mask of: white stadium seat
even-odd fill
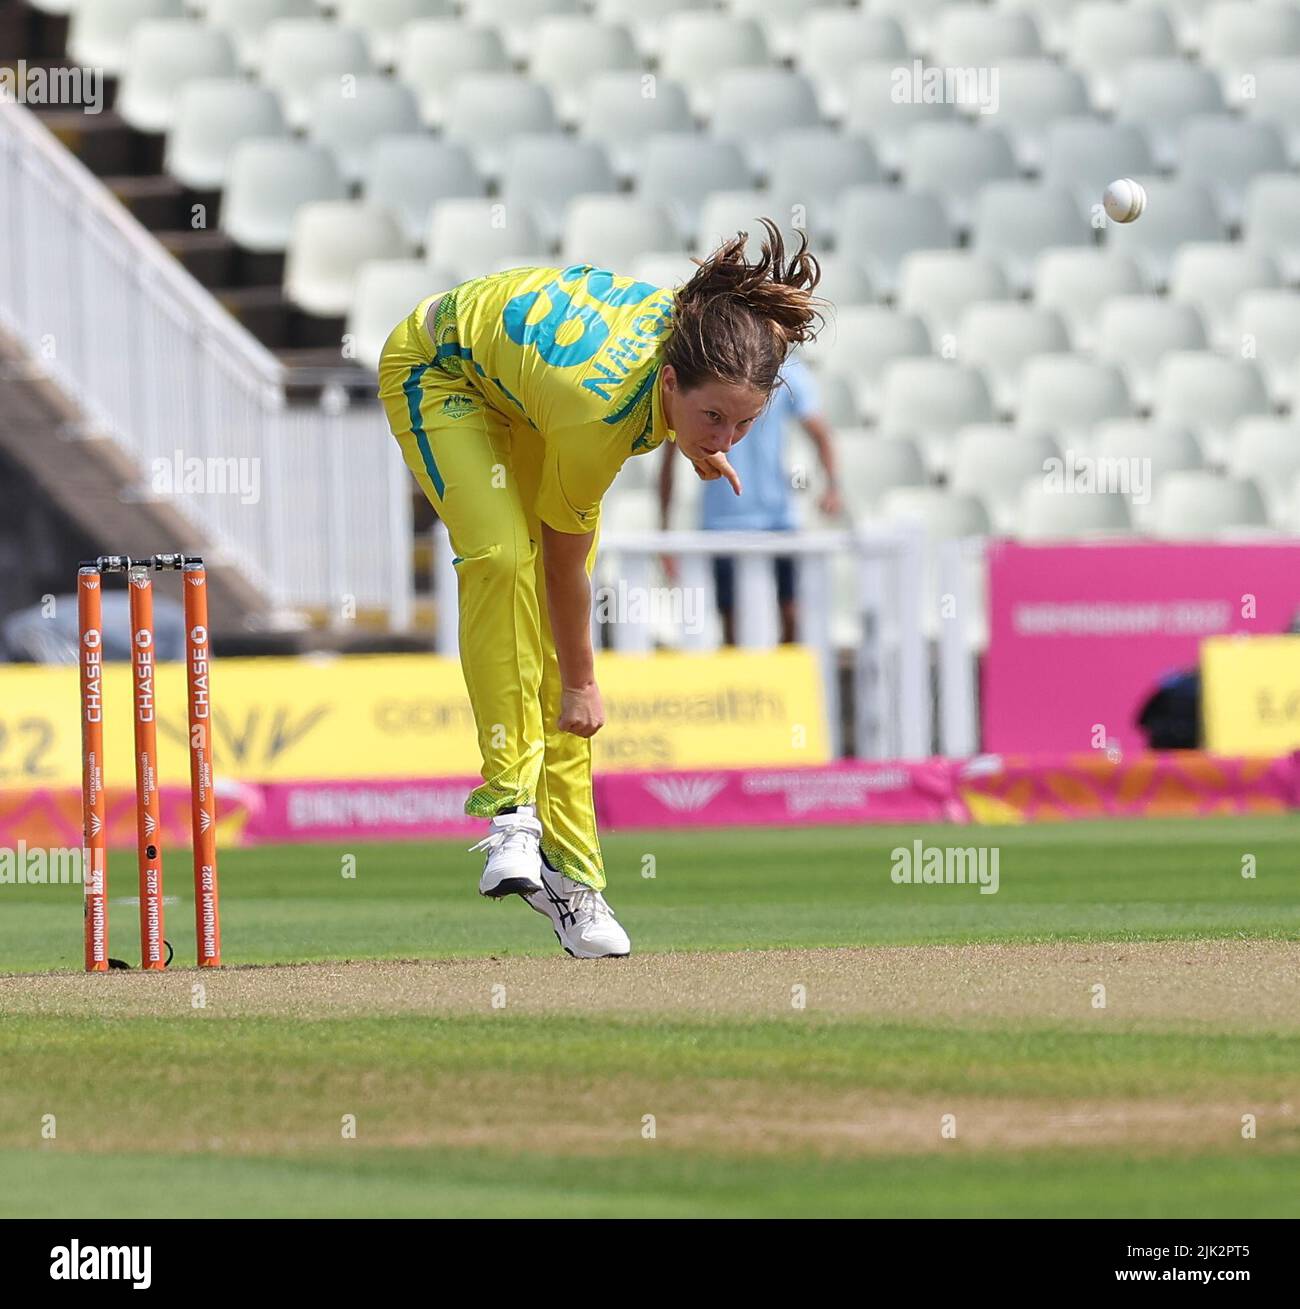
[[[1288,166],[1285,147],[1280,133],[1270,124],[1222,115],[1193,117],[1184,124],[1178,147],[1179,158],[1178,173],[1181,180],[1202,183],[1214,197],[1220,214],[1230,227],[1240,224],[1246,189],[1256,176],[1273,172],[1284,173]]]
[[[627,273],[634,278],[661,287],[674,287],[683,285],[693,277],[699,268],[688,254],[678,251],[639,253],[628,266]]]
[[[263,59],[265,29],[274,21],[286,18],[309,18],[317,16],[318,8],[314,0],[206,0],[204,23],[226,33],[233,44],[239,64],[246,69],[258,69]]]
[[[396,77],[416,93],[424,124],[439,128],[447,121],[456,85],[461,79],[476,74],[509,72],[511,67],[504,43],[495,29],[471,26],[456,19],[434,19],[413,21],[403,29],[396,64]]]
[[[1155,165],[1145,136],[1135,125],[1106,122],[1094,117],[1056,119],[1047,130],[1041,179],[1045,184],[1070,190],[1084,211],[1090,213],[1100,206],[1105,187],[1118,177],[1133,177],[1153,172]]]
[[[1250,350],[1250,357],[1257,360],[1274,399],[1294,405],[1295,396],[1293,390],[1296,369],[1300,362],[1300,291],[1279,288],[1248,292],[1236,303],[1234,345],[1240,351]]]
[[[1178,352],[1165,354],[1157,375],[1152,413],[1157,420],[1187,426],[1196,433],[1208,458],[1219,459],[1224,451],[1228,433],[1239,419],[1251,415],[1268,415],[1274,411],[1261,371],[1252,361],[1204,352]]]
[[[1010,284],[1000,265],[988,257],[965,250],[928,250],[909,253],[901,260],[897,296],[899,308],[922,317],[935,338],[955,331],[964,310],[973,303],[1008,299],[1011,295]]]
[[[483,73],[470,75],[458,81],[453,92],[445,126],[446,138],[465,145],[470,151],[477,169],[492,181],[500,177],[511,137],[522,132],[540,133],[561,131],[551,97],[545,87],[521,75],[510,73]]]
[[[900,262],[905,255],[916,250],[952,248],[954,236],[941,202],[934,196],[908,193],[886,186],[856,186],[846,191],[840,199],[835,222],[837,251],[861,262],[877,288],[884,294],[892,294],[896,286]]]
[[[931,340],[925,325],[918,317],[880,306],[862,306],[839,310],[812,346],[805,347],[807,359],[821,371],[843,376],[854,388],[858,412],[869,420],[879,412],[881,379],[886,365],[901,357],[928,357],[931,350]]]
[[[709,193],[702,206],[693,249],[700,256],[706,255],[742,231],[748,233],[747,256],[752,259],[759,256],[766,233],[759,220],[771,207],[770,197],[765,191],[751,189]],[[780,224],[788,242],[794,237],[787,224]]]
[[[989,382],[998,410],[1013,415],[1018,406],[1020,376],[1026,361],[1034,355],[1067,352],[1070,348],[1069,336],[1062,318],[1052,310],[1020,302],[1003,300],[973,303],[962,314],[956,333],[957,356],[962,362],[980,368]]]
[[[824,373],[817,378],[817,384],[820,395],[820,414],[836,430],[837,442],[836,453],[839,460],[846,428],[855,428],[860,420],[852,387],[846,378],[836,374]]]
[[[976,203],[972,249],[1000,261],[1014,289],[1027,290],[1032,284],[1036,258],[1046,250],[1070,246],[1084,246],[1092,243],[1092,228],[1072,195],[1065,189],[1020,181],[990,183],[981,192]]]
[[[1300,57],[1288,58],[1272,58],[1261,61],[1255,70],[1256,94],[1242,102],[1241,108],[1251,119],[1272,123],[1283,136],[1291,166],[1300,166]]]
[[[1177,248],[1169,278],[1169,294],[1173,299],[1196,305],[1203,315],[1215,344],[1223,345],[1231,343],[1235,332],[1236,304],[1246,292],[1281,287],[1281,276],[1275,261],[1265,253],[1238,242],[1187,242]]]
[[[1296,480],[1300,475],[1300,425],[1292,419],[1256,416],[1243,419],[1234,426],[1228,442],[1226,464],[1228,473],[1233,477],[1253,482],[1264,500],[1271,519],[1280,525],[1284,521]]]
[[[1291,283],[1300,282],[1300,177],[1283,173],[1259,176],[1251,182],[1247,189],[1242,225],[1242,237],[1250,247],[1268,254],[1275,260],[1284,279]]]
[[[141,22],[163,19],[178,19],[184,16],[183,0],[80,0],[70,11],[67,49],[68,57],[78,65],[99,69],[107,76],[119,76],[126,62],[131,36]]]
[[[899,487],[886,491],[879,502],[878,513],[884,521],[917,523],[923,528],[927,539],[934,540],[987,535],[990,530],[990,520],[984,505],[974,496],[935,486]]]
[[[1197,309],[1191,305],[1152,295],[1118,296],[1106,302],[1099,319],[1096,351],[1098,359],[1116,364],[1124,370],[1132,393],[1139,406],[1147,407],[1153,398],[1156,375],[1163,355],[1174,350],[1205,350],[1208,346],[1205,327]]]
[[[970,229],[976,196],[987,183],[1017,179],[1018,171],[1013,151],[1005,135],[995,128],[977,128],[965,122],[923,123],[911,135],[903,176],[907,190],[933,193],[943,201],[950,221],[957,232],[964,233]]]
[[[396,259],[367,261],[357,269],[354,294],[347,318],[346,331],[351,338],[357,360],[372,371],[377,369],[382,348],[390,332],[424,298],[450,288],[456,282],[449,270],[441,271],[420,260]]]
[[[778,69],[739,69],[723,72],[716,80],[709,132],[718,139],[732,141],[742,149],[751,168],[757,176],[766,177],[771,169],[772,142],[781,131],[819,126],[820,116],[812,82],[800,74]]]
[[[1091,349],[1095,342],[1096,325],[1103,303],[1113,296],[1137,293],[1145,289],[1138,264],[1127,256],[1106,250],[1081,247],[1046,250],[1038,258],[1034,276],[1034,300],[1040,306],[1057,310],[1067,324],[1076,348]]]
[[[886,434],[909,436],[919,441],[928,466],[939,473],[946,468],[948,450],[956,430],[965,425],[992,421],[995,416],[992,398],[983,374],[977,369],[935,358],[900,358],[887,363],[882,373],[879,427]]]
[[[577,123],[585,103],[588,86],[593,77],[606,72],[634,70],[643,67],[643,61],[627,28],[605,23],[585,15],[561,15],[542,19],[537,25],[528,53],[528,71],[531,77],[547,86],[551,92],[561,119],[568,124]]]
[[[1176,161],[1178,136],[1185,121],[1197,115],[1222,113],[1225,105],[1218,81],[1210,70],[1177,59],[1135,60],[1123,70],[1116,98],[1115,115],[1117,121],[1133,123],[1146,134],[1158,167],[1171,168]]]
[[[879,299],[866,273],[856,261],[844,256],[833,254],[818,254],[813,250],[822,275],[814,295],[829,302],[832,314],[839,305],[844,307],[871,305]]]
[[[738,68],[766,68],[770,61],[770,54],[760,26],[751,19],[740,18],[716,11],[687,11],[667,15],[658,73],[684,86],[695,112],[706,117],[711,113],[714,90],[722,73]]]
[[[673,217],[679,241],[684,244],[693,242],[698,231],[703,204],[710,192],[744,190],[752,186],[752,176],[739,147],[732,143],[692,133],[662,133],[649,138],[641,160],[636,189],[637,196],[665,205]]]
[[[361,76],[341,86],[335,78],[323,79],[312,96],[307,135],[309,139],[329,149],[349,185],[360,182],[365,171],[368,155],[377,140],[383,136],[418,132],[420,125],[418,106],[413,91],[391,78],[380,76]]]
[[[924,486],[927,481],[924,463],[917,445],[907,438],[885,438],[865,430],[849,429],[836,431],[836,460],[838,477],[850,514],[859,514],[876,506],[883,495],[896,488]]]
[[[407,246],[396,220],[386,211],[355,201],[327,201],[310,203],[298,209],[286,255],[284,289],[289,301],[308,314],[323,316],[344,316],[351,306],[357,269],[368,260],[394,258],[407,254]]]
[[[1022,12],[1031,16],[1037,26],[1044,49],[1054,54],[1060,54],[1068,48],[1071,18],[1081,0],[996,0],[996,7],[1007,12]]]
[[[901,23],[907,35],[909,50],[932,54],[936,26],[942,12],[963,3],[970,4],[975,0],[863,0],[863,7],[869,15],[892,17]]]
[[[1243,78],[1253,77],[1261,61],[1272,58],[1300,56],[1300,10],[1286,3],[1243,3],[1239,0],[1225,0],[1207,7],[1203,20],[1201,57],[1205,64],[1219,73],[1228,103],[1237,104],[1245,99]]]
[[[424,256],[430,262],[455,271],[459,281],[483,275],[500,268],[521,265],[526,261],[518,258],[542,247],[542,238],[527,208],[511,209],[494,200],[453,198],[437,201],[431,214]]]
[[[576,196],[569,206],[561,246],[561,258],[566,263],[589,263],[615,271],[622,270],[641,250],[668,249],[674,237],[673,222],[664,206],[632,197],[615,195]]]
[[[973,67],[996,66],[1001,60],[1036,56],[1042,52],[1042,44],[1034,18],[1028,13],[993,10],[981,5],[945,6],[938,15],[933,30],[933,57],[936,64],[949,67]]]
[[[1137,180],[1146,188],[1148,203],[1139,221],[1123,224],[1108,221],[1104,228],[1106,249],[1131,256],[1141,267],[1145,281],[1154,288],[1164,288],[1168,282],[1177,248],[1187,242],[1212,242],[1222,240],[1227,234],[1209,190],[1200,184],[1160,178],[1142,177]]]
[[[797,54],[804,40],[806,22],[810,19],[809,0],[727,0],[726,9],[737,16],[751,18],[759,23],[769,47],[779,60],[791,59]],[[837,13],[847,10],[853,0],[814,0],[823,12]]]
[[[1130,508],[1136,524],[1144,528],[1151,520],[1153,491],[1169,473],[1202,468],[1204,460],[1200,445],[1193,433],[1185,427],[1140,420],[1117,420],[1099,425],[1095,432],[1093,455],[1098,461],[1107,460],[1113,466],[1119,466],[1120,461],[1128,461],[1130,469]]]
[[[894,17],[865,15],[859,11],[837,8],[814,8],[806,17],[801,37],[793,53],[794,65],[813,81],[823,115],[838,121],[846,113],[849,88],[854,70],[859,64],[886,62],[901,63],[909,57],[907,43],[899,22]]]
[[[261,81],[279,94],[286,117],[291,125],[300,129],[307,127],[311,111],[312,97],[322,80],[333,77],[342,85],[343,77],[358,77],[372,70],[364,35],[325,19],[289,18],[272,22],[265,30],[265,48],[260,71]]]
[[[1086,450],[1091,443],[1093,428],[1108,420],[1133,416],[1135,408],[1122,371],[1113,365],[1090,360],[1077,354],[1040,354],[1029,359],[1022,370],[1017,425],[1027,431],[1044,432],[1054,436],[1063,449]]]
[[[1131,0],[1138,7],[1158,7],[1166,13],[1173,23],[1180,50],[1185,53],[1195,53],[1200,49],[1204,11],[1213,0]]]
[[[298,140],[256,138],[240,142],[230,153],[226,183],[220,206],[220,228],[239,245],[253,252],[266,253],[284,251],[289,243],[296,211],[309,202],[344,199],[347,190],[334,160],[327,150]]]
[[[1062,118],[1076,118],[1090,113],[1086,84],[1080,74],[1049,59],[1003,60],[999,66],[998,111],[995,117],[997,124],[1011,139],[1019,164],[1023,169],[1038,170],[1042,165],[1047,131],[1053,122]]]
[[[654,6],[648,6],[644,0],[594,0],[594,14],[603,22],[623,25],[630,30],[641,52],[648,56],[657,57],[662,46],[665,17],[678,11],[708,9],[713,7],[712,0],[655,0]]]
[[[500,33],[513,60],[524,61],[532,48],[537,26],[547,16],[579,13],[582,7],[577,0],[463,0],[464,16],[475,25],[492,28]]]
[[[895,94],[899,64],[882,61],[856,66],[848,85],[843,129],[852,135],[865,137],[871,141],[886,169],[896,173],[906,161],[910,134],[921,122],[949,120],[954,116],[954,106],[944,101],[900,101]]]
[[[594,78],[588,88],[586,107],[579,126],[579,134],[604,146],[617,173],[624,178],[633,176],[639,169],[647,142],[654,135],[669,132],[690,132],[696,129],[684,88],[660,76],[653,84],[654,94],[647,96],[644,76],[637,73],[606,73]]]
[[[268,89],[234,79],[196,79],[189,81],[180,91],[174,122],[168,134],[165,151],[165,171],[188,187],[201,190],[216,190],[224,185],[230,154],[242,140],[283,136],[287,131],[277,98]]]
[[[802,209],[805,227],[814,242],[826,242],[833,232],[835,207],[841,194],[850,186],[878,184],[883,180],[879,163],[870,141],[829,128],[819,127],[780,132],[774,139],[769,186],[774,210],[787,214]]]
[[[486,194],[486,184],[475,170],[468,152],[462,147],[424,134],[384,135],[375,141],[367,157],[363,182],[363,196],[371,204],[388,209],[397,217],[409,242],[414,246],[422,246],[427,236],[433,207],[441,200],[455,198],[479,198]]]
[[[1014,530],[1021,490],[1027,481],[1044,478],[1050,459],[1061,457],[1056,441],[1046,434],[1025,432],[1002,424],[976,424],[961,428],[956,434],[950,455],[948,484],[952,490],[978,497],[989,513],[994,529],[1008,533]]]
[[[1102,538],[1131,535],[1133,530],[1132,515],[1124,495],[1118,490],[1072,489],[1067,471],[1061,479],[1062,487],[1047,483],[1046,478],[1029,480],[1022,488],[1015,515],[1017,535],[1023,540],[1036,541]]]
[[[1268,526],[1268,512],[1258,488],[1249,480],[1223,476],[1204,469],[1169,473],[1156,487],[1150,518],[1150,528],[1155,535],[1165,539],[1200,539],[1225,535],[1257,535]]]
[[[403,44],[403,29],[410,23],[430,18],[454,17],[455,10],[452,0],[332,0],[339,22],[362,32],[366,38],[371,57],[376,66],[390,68],[395,64]]]
[[[1088,1],[1075,7],[1064,52],[1066,60],[1088,78],[1093,105],[1102,112],[1113,109],[1118,88],[1118,76],[1127,65],[1138,59],[1173,57],[1177,55],[1176,37],[1170,20],[1161,9],[1115,4],[1112,0]]]
[[[175,120],[180,93],[188,81],[199,78],[225,78],[236,72],[235,52],[227,35],[217,30],[181,19],[143,21],[134,27],[128,46],[116,106],[124,121],[141,132],[153,133],[166,132]]]
[[[602,148],[594,142],[577,140],[572,137],[521,133],[511,139],[501,183],[501,195],[509,210],[526,208],[534,219],[541,237],[547,246],[557,246],[563,231],[568,203],[576,195],[617,192],[617,182]]]

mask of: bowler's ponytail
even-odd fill
[[[663,362],[673,365],[680,387],[688,390],[708,381],[721,381],[771,393],[790,345],[814,340],[823,317],[812,294],[820,279],[819,263],[808,251],[807,235],[802,233],[799,250],[787,259],[784,240],[774,221],[760,219],[767,233],[757,262],[746,258],[747,233],[739,233],[704,260],[697,259],[698,272],[676,292],[672,331],[664,346]]]

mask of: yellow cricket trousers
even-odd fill
[[[469,795],[465,813],[488,818],[511,806],[534,805],[543,828],[542,849],[551,866],[600,890],[606,884],[595,821],[590,740],[557,730],[562,690],[546,601],[539,521],[534,510],[541,474],[544,441],[539,433],[493,408],[468,382],[430,362],[435,352],[424,322],[428,299],[389,336],[381,358],[379,395],[406,463],[449,532],[458,579],[460,659],[477,730],[484,782]],[[595,541],[586,565],[590,576],[595,556]]]

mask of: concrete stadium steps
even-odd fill
[[[165,136],[133,129],[113,108],[92,116],[77,109],[39,107],[37,111],[45,127],[100,180],[119,201],[202,286],[271,351],[286,356],[315,351],[309,366],[318,374],[329,365],[347,365],[340,355],[343,319],[314,317],[290,306],[281,292],[285,255],[246,251],[218,229],[221,192],[192,190],[163,171]],[[0,60],[11,65],[24,58],[29,66],[72,67],[66,56],[67,19],[54,22],[11,0],[0,0]],[[117,79],[104,78],[105,104],[116,102]],[[193,219],[195,205],[205,206],[204,227],[195,229]]]
[[[103,183],[141,224],[156,234],[168,229],[195,230],[191,223],[196,206],[202,206],[205,228],[196,230],[204,232],[215,225],[220,195],[218,191],[195,191],[163,173],[143,176],[102,177]]]
[[[30,63],[64,63],[63,56],[66,48],[70,19],[69,15],[52,15],[16,0],[2,0],[0,7],[0,62],[8,63],[20,53]]]
[[[211,624],[215,634],[235,634],[268,625],[270,603],[241,572],[213,557],[210,543],[169,504],[140,495],[141,469],[112,441],[90,436],[85,418],[58,386],[45,377],[6,335],[0,334],[0,446],[69,520],[104,553],[152,554],[162,541],[170,547],[204,555],[208,560]]]
[[[347,361],[340,356],[345,323],[343,318],[320,318],[303,313],[289,302],[278,284],[212,288],[215,298],[227,311],[278,355],[300,350],[331,351],[334,366],[346,367]]]
[[[100,178],[161,175],[164,138],[158,135],[140,133],[131,127],[112,109],[96,114],[85,114],[79,109],[47,109],[39,112],[41,123],[93,173]]]
[[[187,227],[174,230],[157,230],[153,234],[169,253],[202,285],[215,293],[227,288],[249,289],[272,288],[278,290],[283,280],[284,255],[279,253],[257,253],[238,246],[227,234],[213,230],[196,230]],[[201,193],[189,192],[192,197]]]

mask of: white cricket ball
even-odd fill
[[[1134,221],[1144,212],[1147,201],[1147,195],[1143,186],[1132,179],[1123,178],[1114,181],[1106,187],[1103,197],[1103,206],[1109,218],[1120,223],[1128,223]]]

